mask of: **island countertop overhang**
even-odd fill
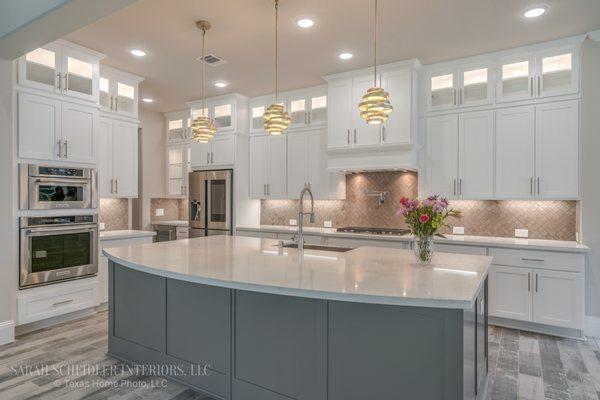
[[[360,247],[344,253],[308,250],[301,253],[296,249],[279,250],[276,240],[245,237],[214,236],[208,237],[106,249],[102,253],[114,263],[143,272],[174,279],[226,288],[300,297],[377,304],[457,309],[468,309],[473,307],[477,294],[485,281],[492,258],[483,256],[443,253],[436,253],[429,267],[417,264],[411,251],[389,248]]]

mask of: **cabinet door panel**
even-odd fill
[[[112,172],[112,132],[113,120],[108,118],[99,118],[99,125],[98,133],[99,149],[98,178],[98,183],[99,197],[109,197],[113,196],[111,181],[113,179]]]
[[[536,157],[537,193],[540,198],[578,198],[579,194],[579,101],[570,101],[541,105],[536,107]]]
[[[59,74],[61,66],[61,56],[59,46],[52,44],[36,49],[28,53],[19,59],[18,66],[18,80],[19,84],[51,92],[58,92],[61,84]]]
[[[298,133],[290,134],[287,139],[288,150],[287,167],[287,191],[291,196],[298,195],[308,181],[308,171],[309,167],[308,160],[309,153],[308,146],[308,133],[304,132],[300,132]]]
[[[215,136],[211,141],[212,146],[211,165],[220,166],[229,165],[233,165],[235,161],[235,135],[230,135],[228,136]]]
[[[94,108],[63,102],[62,107],[62,135],[65,151],[64,157],[67,161],[86,163],[96,163],[96,156],[98,120],[99,119],[98,110]]]
[[[583,279],[580,273],[535,269],[535,290],[533,298],[533,321],[539,323],[576,329],[582,329],[583,315],[583,300],[584,296]]]
[[[383,144],[406,144],[411,143],[412,91],[412,72],[409,68],[393,72],[389,72],[382,74],[382,86],[388,91],[391,103],[394,108],[387,121],[382,128],[382,140]]]
[[[553,50],[549,52],[542,53],[537,57],[538,65],[538,84],[537,93],[539,97],[545,97],[578,93],[579,91],[579,51],[572,49],[563,49],[559,50]]]
[[[250,157],[249,164],[250,173],[249,184],[249,197],[257,199],[266,198],[266,185],[268,181],[268,171],[269,165],[268,161],[269,153],[269,136],[259,136],[257,137],[251,137],[249,143],[250,152],[249,153]]]
[[[193,166],[200,166],[202,167],[210,165],[210,155],[212,148],[210,143],[200,143],[193,141],[191,143],[191,162]]]
[[[534,107],[521,107],[496,110],[496,197],[504,199],[524,199],[533,197],[534,162],[535,146],[534,119]]]
[[[429,111],[441,110],[455,108],[457,105],[456,91],[457,83],[456,71],[450,70],[434,72],[428,76],[426,85],[428,96],[427,103]]]
[[[23,93],[18,93],[18,137],[19,157],[36,159],[49,160],[58,159],[59,147],[58,141],[61,139],[61,101]]]
[[[486,64],[477,64],[464,67],[460,72],[460,79],[461,85],[458,102],[461,107],[465,107],[491,104],[493,96],[493,85],[490,83],[493,82],[493,72],[490,64],[484,63]]]
[[[435,117],[427,119],[427,151],[428,157],[427,162],[429,166],[428,170],[431,193],[447,197],[455,197],[457,193],[458,153],[458,119],[457,115],[451,115],[449,116]]]
[[[366,76],[361,78],[355,78],[353,81],[353,102],[351,110],[352,120],[352,125],[351,140],[355,146],[371,146],[380,144],[381,140],[381,125],[369,125],[360,115],[358,108],[359,105],[362,101],[362,96],[366,93],[369,88],[373,87],[373,76]]]
[[[505,102],[530,99],[534,97],[535,87],[535,66],[534,57],[530,56],[522,56],[518,57],[513,57],[502,60],[497,73],[498,78],[496,90],[497,102]]]
[[[113,175],[115,179],[115,191],[117,196],[133,197],[137,196],[138,192],[137,177],[138,179],[138,126],[136,124],[115,120],[113,124]]]
[[[181,196],[185,194],[183,188],[187,179],[185,175],[187,170],[185,164],[186,161],[185,156],[186,147],[182,146],[168,147],[166,154],[167,160],[167,168],[166,175],[167,179],[166,186],[167,194],[171,196]]]
[[[492,198],[494,194],[494,111],[481,112],[462,114],[459,119],[459,193],[462,198],[469,199],[481,199]]]
[[[532,270],[528,268],[495,265],[491,265],[489,275],[489,315],[499,317],[525,321],[532,321]]]
[[[63,92],[69,96],[96,101],[98,98],[98,85],[99,63],[96,57],[68,48],[64,48],[62,56],[63,62],[63,75],[65,76]]]
[[[329,198],[334,195],[333,183],[338,181],[333,174],[327,171],[326,155],[324,151],[325,147],[325,143],[326,130],[315,130],[307,133],[307,150],[308,154],[307,180],[310,185],[315,197],[323,199]],[[294,197],[300,192],[288,192],[290,197]],[[288,151],[288,156],[291,154]]]
[[[347,81],[331,82],[328,86],[328,108],[327,112],[328,128],[328,148],[344,148],[350,146],[351,138],[352,112],[355,111],[352,107],[352,80],[345,80]]]
[[[267,197],[274,199],[284,199],[286,196],[287,164],[287,144],[285,135],[281,135],[281,136],[269,137],[268,167],[269,179],[267,182]]]

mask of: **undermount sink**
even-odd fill
[[[353,248],[337,247],[333,246],[313,245],[309,244],[305,244],[304,246],[304,250],[318,250],[322,251],[343,252],[347,252],[353,250]],[[283,245],[284,248],[298,248],[298,245],[295,243],[288,243]]]

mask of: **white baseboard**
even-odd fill
[[[15,324],[13,320],[8,321],[0,322],[0,345],[8,344],[13,342],[15,337]]]
[[[587,315],[586,317],[585,315],[585,323],[584,334],[591,337],[600,338],[600,317],[591,316]]]

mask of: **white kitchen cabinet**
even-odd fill
[[[481,199],[492,198],[494,193],[494,111],[484,111],[480,112],[465,113],[459,116],[458,178],[457,194],[462,198],[471,199]]]
[[[345,174],[331,173],[327,171],[325,153],[326,130],[320,129],[307,131],[291,133],[287,137],[287,190],[288,196],[294,198],[298,196],[303,188],[308,185],[311,189],[315,198],[321,199],[342,198],[338,189],[338,185],[345,183]]]
[[[236,140],[235,135],[226,135],[217,133],[208,143],[200,143],[193,141],[191,143],[191,165],[194,167],[216,167],[229,166],[235,164]]]
[[[105,55],[62,40],[58,40],[50,44],[34,50],[19,58],[18,65],[18,81],[19,85],[57,94],[89,101],[97,103],[99,96],[99,62]]]
[[[427,119],[427,170],[429,185],[429,190],[431,194],[438,194],[441,196],[450,198],[458,196],[457,186],[458,156],[458,115],[450,115],[446,116],[432,117]]]
[[[534,287],[535,287],[533,299],[533,322],[550,325],[570,328],[583,326],[583,317],[582,312],[584,304],[583,281],[581,273],[535,269],[533,272]]]
[[[373,87],[374,84],[373,75],[365,75],[367,76],[356,77],[353,79],[352,92],[352,111],[353,109],[351,124],[352,129],[351,134],[351,144],[353,147],[368,146],[375,146],[380,144],[381,140],[381,125],[369,125],[361,116],[358,108],[363,96],[369,88]]]
[[[264,199],[283,199],[286,197],[287,175],[287,135],[271,136],[260,136],[250,137],[250,167],[249,194],[251,198]]]
[[[458,74],[455,68],[450,67],[434,71],[428,74],[426,81],[427,105],[427,109],[430,111],[437,111],[455,108],[457,104],[456,95],[456,89],[459,85],[458,80]]]
[[[202,101],[195,101],[187,103],[191,111],[191,119],[192,121],[199,116],[204,115],[212,118],[217,129],[217,133],[243,133],[247,132],[248,99],[238,94],[230,94],[206,99],[204,103],[204,111],[202,108]]]
[[[18,93],[18,139],[19,157],[46,160],[58,160],[67,162],[96,164],[96,156],[98,120],[98,111],[95,107],[82,105],[44,97],[27,93]]]
[[[129,73],[105,66],[101,66],[99,82],[100,90],[100,104],[103,111],[122,116],[137,119],[138,115],[139,92],[138,87],[143,78]]]
[[[394,108],[393,112],[389,115],[389,119],[383,125],[381,129],[381,140],[383,144],[410,144],[412,141],[412,108],[413,96],[405,94],[412,93],[413,70],[409,69],[402,69],[394,71],[388,71],[381,74],[381,84],[386,89],[389,94],[391,102]]]
[[[165,114],[165,125],[166,136],[165,138],[167,145],[172,144],[176,144],[184,142],[189,142],[192,136],[191,127],[191,118],[189,109],[177,112],[169,113]]]
[[[532,306],[532,272],[530,268],[517,267],[513,266],[491,265],[489,273],[489,314],[493,316],[523,321],[531,321],[533,309]]]
[[[535,154],[536,174],[536,189],[537,197],[543,199],[565,199],[570,198],[575,199],[579,197],[579,100],[573,100],[536,106],[536,150]]]
[[[325,87],[320,87],[316,89],[298,91],[291,93],[282,93],[282,96],[287,97],[287,107],[291,120],[289,129],[302,128],[307,128],[325,125],[327,121],[327,96]]]
[[[524,199],[532,197],[534,192],[535,161],[533,155],[535,151],[535,106],[526,106],[496,110],[496,197],[502,199]]]
[[[166,193],[168,197],[186,197],[188,193],[188,175],[191,170],[191,148],[189,145],[182,144],[178,145],[167,146],[166,151],[167,168],[166,173],[167,180],[166,185]]]
[[[138,193],[138,125],[134,123],[106,117],[100,118],[100,162],[98,171],[99,187],[100,197],[137,197]]]
[[[497,73],[499,77],[497,84],[497,102],[505,102],[574,94],[579,93],[580,69],[580,46],[571,46],[550,49],[537,52],[515,55],[511,55],[501,59],[498,63]]]
[[[434,248],[435,251],[450,253],[462,254],[479,255],[487,255],[487,247],[474,246],[459,244],[435,243]]]
[[[352,109],[352,79],[333,81],[328,84],[328,149],[346,148],[350,146],[351,142],[351,128],[352,112],[359,112]]]

